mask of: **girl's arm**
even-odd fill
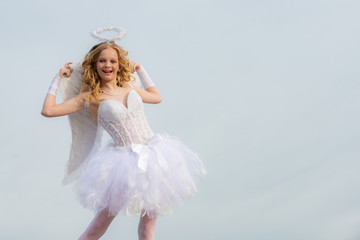
[[[75,112],[83,108],[85,104],[85,101],[84,94],[80,94],[72,98],[65,101],[60,104],[56,104],[56,96],[51,94],[47,94],[46,98],[45,98],[41,114],[46,117],[55,117],[67,115],[71,113]]]
[[[144,89],[135,86],[134,88],[140,96],[141,97],[143,102],[146,103],[151,103],[156,104],[161,102],[162,100],[159,92],[155,86],[150,87],[144,90]]]
[[[131,60],[131,64],[132,72],[137,72],[143,85],[145,89],[145,90],[141,88],[137,87],[134,88],[141,97],[144,103],[160,103],[162,99],[158,90],[145,70],[140,64],[132,61]]]
[[[61,76],[69,77],[73,70],[70,62],[65,64],[65,65],[55,77],[50,85],[48,93],[44,101],[43,107],[41,113],[44,117],[54,117],[66,115],[77,111],[81,109],[85,105],[85,101],[84,94],[80,94],[72,98],[67,100],[60,104],[56,104],[56,98],[57,90],[61,80]]]

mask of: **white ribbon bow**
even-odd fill
[[[157,160],[159,161],[159,165],[165,170],[169,170],[169,167],[164,157],[161,153],[156,147],[151,147],[155,144],[159,142],[163,139],[161,135],[157,134],[156,134],[148,140],[147,144],[132,144],[131,147],[132,151],[136,153],[138,156],[138,166],[144,173],[145,171],[146,173],[149,160],[150,154],[151,156],[151,151],[155,151],[155,152],[157,156]]]

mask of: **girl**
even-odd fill
[[[43,105],[42,114],[47,117],[53,117],[69,115],[73,136],[72,147],[64,183],[75,181],[76,194],[82,205],[95,211],[96,215],[86,230],[78,239],[99,239],[104,233],[116,215],[121,212],[130,215],[137,214],[140,218],[138,229],[139,239],[154,239],[156,220],[157,216],[171,211],[171,204],[181,204],[183,200],[191,196],[197,191],[196,186],[200,176],[207,173],[199,157],[177,139],[166,134],[154,134],[147,123],[143,108],[143,103],[161,103],[161,97],[157,88],[141,65],[128,59],[127,52],[111,40],[95,45],[86,55],[81,67],[73,67],[68,63],[62,68],[52,82]],[[98,147],[102,129],[106,130],[112,138],[112,142],[102,149]],[[65,101],[60,104],[56,104],[56,93],[60,83]],[[136,86],[133,74],[136,70],[145,89]]]

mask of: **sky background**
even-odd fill
[[[97,41],[90,36],[90,32],[99,27],[116,26],[127,29],[128,34],[119,44],[129,51],[130,58],[143,64],[162,94],[163,102],[158,105],[146,105],[146,114],[154,132],[166,132],[179,138],[201,156],[208,171],[206,178],[199,184],[199,193],[180,208],[175,208],[173,215],[158,218],[156,239],[189,240],[201,239],[258,240],[360,240],[360,147],[360,94],[360,48],[360,2],[355,0],[237,1],[184,0],[180,1],[88,1],[24,1],[0,1],[1,57],[1,137],[0,142],[0,240],[77,239],[92,219],[93,213],[78,204],[70,186],[62,186],[61,182],[70,148],[71,132],[66,117],[48,119],[40,115],[42,103],[53,76],[68,61],[81,62],[85,54]],[[118,216],[102,239],[137,239],[137,217]]]

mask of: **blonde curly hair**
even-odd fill
[[[122,87],[126,86],[131,83],[135,81],[135,79],[130,70],[130,61],[128,57],[128,52],[118,45],[113,41],[108,42],[103,42],[93,46],[90,50],[86,55],[82,65],[84,71],[82,76],[81,85],[81,93],[87,93],[85,98],[86,102],[90,103],[90,100],[93,99],[98,102],[101,102],[100,95],[101,94],[100,87],[100,81],[101,79],[96,69],[96,65],[100,54],[103,50],[109,48],[113,48],[118,53],[119,71],[116,77],[117,82],[117,86]]]

